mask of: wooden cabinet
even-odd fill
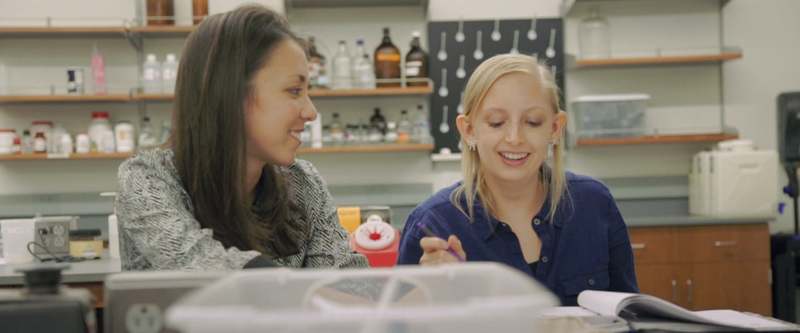
[[[637,278],[641,292],[664,299],[693,310],[720,309],[733,309],[771,316],[771,305],[769,247],[769,232],[766,223],[757,224],[674,227],[630,227],[630,237],[636,265]]]

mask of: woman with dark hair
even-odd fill
[[[308,162],[294,159],[305,123],[316,118],[316,111],[307,93],[308,81],[306,56],[302,42],[292,33],[283,17],[263,7],[252,5],[209,17],[189,36],[184,48],[178,72],[173,119],[174,131],[166,147],[141,152],[121,165],[119,171],[119,193],[116,206],[120,227],[122,263],[124,270],[222,270],[277,265],[296,267],[332,267],[367,266],[366,258],[351,251],[346,242],[347,235],[339,224],[330,194],[316,169]]]

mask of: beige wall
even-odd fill
[[[729,2],[723,10],[724,30],[724,40],[726,44],[741,46],[744,52],[744,59],[726,63],[722,69],[725,80],[724,93],[726,105],[726,114],[730,124],[738,128],[744,137],[752,139],[761,148],[777,148],[776,98],[781,92],[792,91],[800,91],[800,21],[797,16],[800,11],[800,1],[792,0],[736,0]],[[793,230],[791,204],[787,196],[781,195],[781,199],[787,203],[787,211],[772,227],[773,231],[779,230],[788,231]],[[782,170],[775,170],[781,174],[780,186],[784,187],[787,178]]]

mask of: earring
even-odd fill
[[[470,140],[471,141],[467,141],[467,145],[469,150],[474,151],[476,150],[476,144],[475,142]]]

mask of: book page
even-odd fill
[[[800,327],[781,322],[767,318],[758,315],[731,310],[709,310],[705,311],[696,311],[695,314],[708,320],[720,323],[725,323],[725,325],[760,330],[798,330]]]
[[[580,306],[604,316],[618,316],[620,310],[623,310],[620,306],[626,299],[638,296],[639,294],[590,290],[585,290],[579,294],[577,302]]]

